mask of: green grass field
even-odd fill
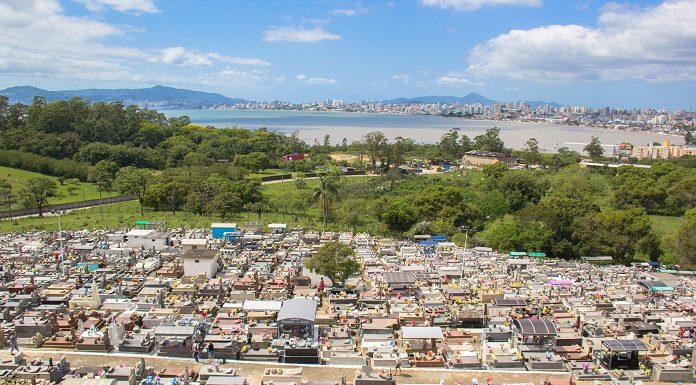
[[[99,193],[97,187],[93,183],[80,182],[76,183],[72,192],[68,184],[60,185],[58,178],[28,171],[5,167],[0,167],[0,179],[8,180],[12,186],[14,195],[23,186],[28,179],[39,177],[44,177],[55,181],[58,185],[58,196],[50,198],[48,204],[56,204],[95,199],[99,198]],[[116,196],[120,194],[114,192],[103,192],[102,197]],[[8,209],[4,203],[0,201],[0,209]]]

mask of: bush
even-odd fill
[[[87,163],[78,162],[70,159],[56,159],[14,150],[0,150],[0,165],[3,166],[25,170],[58,177],[71,178],[76,178],[82,181],[86,181],[88,176],[89,166]]]

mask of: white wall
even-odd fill
[[[145,238],[138,236],[128,236],[127,246],[131,248],[140,249],[144,247],[145,250],[151,250],[154,245],[156,251],[161,251],[167,247],[167,240],[163,238],[152,239],[150,238]]]
[[[196,276],[200,274],[205,274],[209,278],[213,278],[217,273],[217,262],[216,258],[211,259],[201,258],[197,259],[193,258],[184,258],[184,276]]]

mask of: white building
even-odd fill
[[[194,239],[188,238],[190,239],[182,239],[181,243],[182,249],[184,253],[189,250],[207,249],[208,247],[208,240],[203,238],[199,239]]]
[[[183,257],[184,263],[184,276],[197,276],[203,274],[208,278],[214,278],[218,271],[218,262],[217,260],[218,250],[199,249],[194,250],[190,250],[184,253]]]
[[[169,247],[170,241],[169,233],[154,230],[136,229],[130,231],[124,235],[124,240],[129,248],[138,249],[150,250],[154,248],[157,252]]]

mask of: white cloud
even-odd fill
[[[317,77],[313,77],[306,80],[305,79],[305,83],[309,84],[318,85],[333,85],[338,83],[336,79],[330,78]]]
[[[295,84],[299,83],[315,85],[333,85],[338,83],[336,79],[331,78],[317,77],[312,77],[310,78],[303,74],[299,74],[295,76]]]
[[[334,9],[331,13],[334,15],[340,15],[348,17],[352,17],[366,12],[367,10],[364,8],[345,8],[341,9]]]
[[[500,76],[544,82],[569,82],[577,80],[613,80],[636,79],[654,82],[696,80],[696,0],[674,0],[647,8],[628,8],[616,5],[605,7],[600,13],[597,29],[576,25],[552,25],[526,30],[512,30],[475,47],[468,56],[468,72],[482,76]]]
[[[174,64],[184,66],[211,66],[216,62],[231,64],[258,66],[268,66],[271,64],[261,59],[253,58],[243,58],[226,56],[216,53],[204,53],[188,50],[183,47],[170,47],[163,50],[157,55],[149,59],[152,62],[159,62],[167,64]]]
[[[57,0],[27,0],[25,1],[0,2],[0,57],[0,73],[16,75],[29,74],[33,76],[49,75],[61,78],[73,78],[78,75],[82,79],[135,79],[139,77],[128,69],[128,63],[132,61],[140,61],[149,57],[146,53],[134,48],[101,44],[102,39],[123,36],[122,30],[107,23],[86,17],[75,17],[66,15]]]
[[[182,47],[171,47],[163,50],[159,57],[154,58],[155,61],[159,61],[166,64],[175,64],[185,66],[212,66],[213,62],[206,54],[200,54],[189,51]]]
[[[219,80],[222,79],[228,85],[235,85],[248,86],[257,84],[267,79],[265,72],[255,69],[246,71],[230,68],[228,67],[218,73],[218,77],[213,79],[213,83],[210,85],[219,85]]]
[[[542,6],[542,0],[421,0],[423,5],[446,9],[450,8],[463,11],[469,11],[478,9],[486,6],[503,5],[528,6],[533,7]]]
[[[389,77],[389,79],[395,81],[400,82],[406,84],[410,81],[411,76],[409,74],[403,73],[399,73],[401,74],[395,74]]]
[[[57,0],[18,0],[0,2],[0,76],[13,83],[23,79],[39,80],[46,79],[61,79],[70,83],[96,81],[120,83],[129,82],[160,82],[169,78],[162,64],[153,71],[145,63],[158,63],[177,65],[206,67],[220,63],[234,65],[267,66],[271,64],[260,59],[231,57],[213,53],[204,53],[188,50],[182,47],[143,50],[138,48],[116,45],[107,41],[126,37],[131,33],[138,33],[127,27],[118,27],[89,16],[76,17],[68,15]]]
[[[472,82],[466,78],[461,73],[457,72],[451,72],[447,74],[438,78],[436,84],[443,86],[456,87],[468,86],[475,85],[483,85],[479,82]]]
[[[511,92],[517,92],[521,90],[517,87],[512,86],[508,86],[506,89],[506,91]]]
[[[252,58],[232,57],[220,55],[216,53],[209,53],[208,55],[212,58],[218,61],[231,64],[235,64],[253,66],[265,67],[270,66],[270,63],[264,60],[256,58]]]
[[[149,13],[154,13],[159,12],[159,10],[154,3],[154,0],[76,0],[84,4],[87,9],[93,12],[102,12],[108,8],[112,8],[120,12]]]
[[[270,42],[316,42],[326,40],[340,40],[341,36],[324,30],[323,27],[318,26],[311,29],[307,29],[302,27],[271,27],[265,31],[263,41]]]

